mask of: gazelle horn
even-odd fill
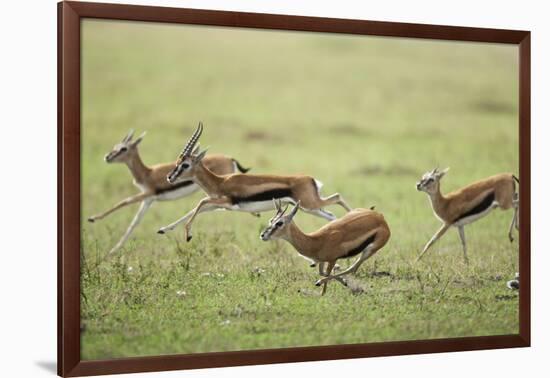
[[[203,130],[203,126],[202,122],[199,122],[199,124],[197,128],[187,143],[181,154],[182,157],[187,156],[193,151],[193,149],[201,135]]]

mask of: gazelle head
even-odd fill
[[[115,144],[111,151],[105,155],[104,159],[107,163],[120,162],[124,162],[128,161],[133,153],[135,153],[137,145],[141,142],[146,133],[147,132],[142,133],[136,140],[133,140],[134,131],[132,128],[128,133],[119,143]]]
[[[284,234],[288,225],[292,223],[293,218],[296,214],[300,206],[300,202],[296,203],[288,215],[285,215],[288,209],[289,205],[287,205],[283,210],[282,205],[280,200],[278,201],[274,200],[275,206],[277,211],[274,217],[271,218],[267,227],[261,232],[260,237],[263,241],[268,241],[268,240],[281,238]]]
[[[437,168],[436,168],[431,171],[425,173],[422,177],[419,182],[416,183],[416,187],[418,191],[423,191],[429,194],[437,193],[440,188],[440,179],[448,172],[449,168],[447,168],[441,171]]]
[[[203,130],[202,122],[200,122],[197,128],[178,157],[175,168],[166,176],[169,183],[173,184],[193,176],[195,167],[197,166],[204,157],[207,151],[206,149],[201,151],[198,142]]]

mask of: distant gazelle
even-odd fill
[[[356,272],[362,263],[374,254],[386,244],[390,237],[390,230],[382,214],[371,209],[355,209],[349,212],[342,217],[332,221],[316,231],[308,234],[301,231],[292,220],[300,207],[299,203],[295,205],[288,215],[285,215],[288,206],[283,210],[280,200],[276,204],[277,212],[259,237],[265,241],[273,239],[283,239],[287,241],[304,257],[319,263],[319,274],[323,277],[316,282],[317,287],[323,284],[322,294],[326,293],[326,288],[328,280],[335,279],[347,286],[342,276]],[[359,258],[347,269],[339,273],[330,275],[338,259],[349,258],[361,254]],[[327,270],[323,269],[327,263]]]
[[[510,173],[499,174],[473,183],[456,191],[443,195],[440,190],[440,181],[450,168],[440,171],[436,168],[430,172],[425,173],[416,185],[417,190],[426,192],[429,196],[433,211],[436,217],[443,222],[442,226],[428,242],[416,261],[420,260],[433,243],[439,239],[451,226],[457,227],[462,244],[465,263],[468,263],[467,248],[464,230],[464,226],[485,216],[492,210],[498,207],[504,210],[514,208],[514,213],[508,231],[508,235],[510,242],[514,240],[512,233],[514,227],[519,231],[518,220],[519,199],[515,184],[520,182],[517,177]]]
[[[321,183],[310,176],[302,175],[283,176],[269,175],[246,175],[238,173],[222,176],[213,171],[203,162],[207,151],[197,152],[192,152],[203,130],[202,122],[198,127],[179,156],[176,166],[167,176],[168,182],[178,185],[181,180],[188,180],[192,179],[209,195],[202,199],[194,209],[172,224],[161,228],[158,232],[162,234],[173,229],[179,224],[186,221],[185,228],[187,242],[191,239],[191,225],[196,216],[200,213],[221,209],[256,213],[274,210],[273,199],[279,199],[286,203],[300,203],[301,208],[306,212],[330,220],[336,219],[334,215],[323,208],[333,204],[338,204],[347,210],[351,210],[342,197],[337,193],[325,198],[320,197]]]
[[[143,140],[144,133],[134,141],[132,129],[121,142],[116,144],[113,148],[104,158],[107,163],[125,163],[133,176],[133,182],[141,191],[140,193],[122,200],[113,207],[102,213],[88,218],[89,223],[103,218],[121,208],[134,203],[141,202],[140,207],[125,233],[115,246],[111,249],[110,253],[114,252],[122,246],[139,223],[148,209],[154,201],[166,201],[178,199],[187,196],[201,188],[191,180],[184,180],[173,186],[166,181],[166,175],[176,167],[175,162],[156,165],[149,167],[142,162],[137,146]],[[221,155],[211,155],[204,159],[204,165],[213,171],[220,175],[232,173],[236,171],[247,172],[235,159]]]

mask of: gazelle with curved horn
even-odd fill
[[[290,243],[302,256],[319,263],[319,274],[323,277],[316,282],[317,287],[323,284],[322,294],[326,293],[326,287],[329,280],[334,279],[347,286],[346,282],[342,276],[356,272],[363,262],[372,256],[386,244],[391,235],[389,227],[382,214],[371,209],[354,209],[342,217],[327,224],[318,230],[308,234],[301,231],[296,225],[293,220],[300,206],[298,202],[286,216],[287,207],[283,210],[280,200],[275,207],[277,211],[274,217],[270,219],[268,226],[261,233],[260,238],[264,241],[275,239],[283,239]],[[347,269],[339,273],[331,275],[333,269],[338,259],[349,258],[360,254],[359,258]],[[327,263],[326,271],[323,269]]]
[[[296,203],[300,200],[301,208],[306,212],[330,220],[336,219],[334,215],[322,208],[334,204],[339,204],[347,210],[351,210],[341,196],[337,193],[325,198],[320,197],[321,183],[310,176],[300,175],[285,176],[267,175],[245,175],[238,173],[222,176],[212,171],[204,162],[206,151],[199,152],[195,147],[203,130],[201,122],[179,157],[175,168],[168,174],[167,179],[170,183],[176,184],[182,180],[188,180],[192,179],[209,195],[202,199],[194,209],[172,224],[161,228],[158,232],[162,234],[175,228],[179,224],[185,221],[186,238],[188,242],[191,238],[191,225],[196,216],[200,213],[221,209],[256,213],[273,210],[273,199],[279,199],[286,203]]]
[[[176,162],[148,166],[143,163],[138,150],[138,145],[146,134],[144,133],[133,141],[134,130],[130,130],[120,143],[116,144],[104,158],[107,163],[125,163],[133,176],[133,182],[142,192],[124,199],[111,208],[97,215],[89,217],[87,221],[94,222],[104,218],[117,210],[134,203],[140,203],[140,207],[123,236],[109,252],[114,252],[122,246],[142,219],[144,215],[154,201],[165,201],[178,199],[190,195],[201,188],[191,180],[184,180],[175,185],[169,184],[166,180],[166,175],[175,168]],[[235,159],[222,155],[212,155],[204,159],[205,166],[220,175],[232,173],[237,171],[244,172],[249,171],[239,164]]]
[[[424,174],[421,179],[416,185],[417,190],[425,192],[429,195],[432,208],[435,215],[443,224],[434,236],[430,239],[416,261],[420,260],[431,246],[452,226],[457,227],[462,244],[464,260],[468,264],[467,248],[464,230],[464,226],[485,216],[495,208],[507,209],[514,208],[514,213],[508,231],[508,235],[510,242],[514,240],[512,233],[514,227],[519,230],[518,219],[519,199],[515,184],[520,182],[517,177],[511,173],[503,173],[480,180],[460,189],[444,195],[440,192],[440,179],[448,172],[449,168],[440,171],[436,168]]]

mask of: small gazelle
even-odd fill
[[[203,129],[201,122],[198,127],[187,143],[179,157],[176,165],[167,177],[168,182],[178,185],[181,180],[194,180],[206,192],[207,197],[203,198],[194,209],[178,220],[167,226],[161,228],[158,232],[162,234],[173,229],[182,222],[186,222],[185,227],[187,242],[191,239],[191,225],[197,215],[201,213],[221,209],[253,213],[258,213],[273,210],[273,199],[279,199],[286,203],[301,203],[301,208],[307,213],[321,217],[328,220],[332,220],[336,217],[323,207],[338,204],[348,211],[352,210],[338,193],[325,198],[320,195],[321,183],[310,176],[302,175],[262,175],[242,174],[238,173],[222,176],[213,171],[204,163],[206,151],[199,152],[195,148]]]
[[[508,231],[508,235],[510,242],[514,240],[512,233],[514,227],[519,230],[518,220],[519,199],[515,184],[520,182],[517,177],[510,173],[503,173],[480,180],[460,189],[444,195],[440,192],[440,179],[448,172],[449,168],[439,171],[437,168],[424,174],[421,179],[416,185],[417,190],[428,193],[434,215],[444,223],[434,236],[430,239],[416,261],[420,260],[429,248],[452,226],[457,227],[463,249],[464,260],[468,264],[467,248],[464,230],[464,226],[485,216],[497,207],[505,210],[513,208],[514,212]]]
[[[191,180],[184,180],[173,186],[166,181],[166,175],[176,167],[175,162],[156,165],[149,167],[143,163],[138,150],[138,145],[142,140],[145,133],[133,141],[133,129],[119,142],[113,148],[104,158],[107,163],[125,163],[132,174],[134,185],[141,189],[140,193],[129,197],[121,201],[111,208],[102,213],[89,217],[88,222],[94,222],[104,218],[115,211],[131,204],[141,202],[140,207],[125,233],[114,247],[109,251],[112,253],[119,249],[126,241],[132,232],[139,223],[148,209],[154,201],[166,201],[178,199],[190,195],[201,188]],[[228,174],[237,171],[244,172],[248,171],[239,164],[235,159],[221,155],[211,155],[204,159],[205,166],[220,175]]]
[[[321,295],[325,293],[328,281],[334,279],[347,286],[342,276],[356,272],[362,263],[374,254],[386,244],[390,237],[390,230],[382,214],[371,209],[358,208],[349,212],[342,217],[332,221],[316,231],[308,234],[301,231],[292,220],[300,207],[299,203],[295,205],[288,215],[285,215],[288,208],[282,209],[282,205],[279,200],[276,204],[276,213],[260,236],[263,241],[275,239],[283,239],[290,243],[302,256],[319,263],[319,274],[323,277],[316,282],[317,287],[323,284]],[[333,269],[338,259],[350,258],[359,254],[361,256],[347,269],[339,273],[331,275]],[[326,271],[323,269],[327,263]]]

